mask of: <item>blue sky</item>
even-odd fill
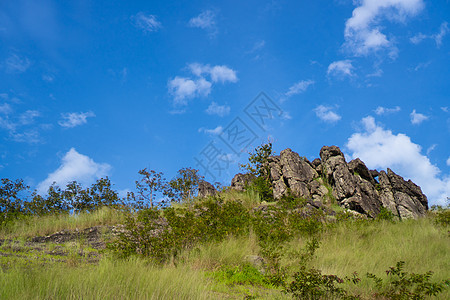
[[[450,192],[450,2],[445,0],[226,1],[51,1],[0,1],[0,177],[23,178],[32,188],[42,192],[54,181],[63,186],[72,179],[88,185],[100,177],[108,176],[121,193],[133,189],[138,170],[144,167],[164,172],[169,180],[181,167],[196,167],[209,180],[228,184],[247,157],[246,152],[270,138],[277,153],[288,147],[309,159],[317,158],[322,145],[338,145],[349,160],[359,156],[370,168],[383,169],[389,168],[420,185],[432,204],[444,204]]]

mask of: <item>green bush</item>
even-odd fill
[[[379,213],[376,217],[377,220],[384,220],[392,222],[395,220],[395,216],[391,211],[386,208],[382,206]]]
[[[129,215],[124,230],[117,239],[108,246],[121,256],[127,256],[135,254],[149,257],[158,262],[163,262],[176,256],[185,249],[190,249],[197,244],[212,241],[220,241],[230,235],[239,236],[249,232],[250,218],[249,214],[241,202],[233,201],[224,202],[219,198],[211,198],[195,204],[193,208],[187,207],[169,207],[159,210],[155,208],[141,210]]]
[[[436,296],[450,286],[450,280],[446,280],[441,282],[431,282],[431,278],[434,272],[430,271],[423,274],[407,273],[404,269],[405,262],[399,260],[395,267],[391,267],[386,271],[388,278],[386,282],[385,282],[379,277],[371,273],[367,273],[367,277],[374,280],[377,291],[373,296],[375,298],[399,300],[406,299],[424,299],[428,296]]]
[[[265,276],[260,272],[253,266],[249,264],[243,264],[245,265],[227,266],[223,266],[218,270],[212,273],[213,278],[225,284],[233,286],[234,285],[252,285],[272,287],[267,284]]]
[[[433,219],[435,224],[439,226],[447,227],[450,226],[450,206],[445,207],[439,206],[433,206],[432,209]]]
[[[319,299],[342,298],[351,299],[343,288],[337,286],[337,284],[342,284],[344,280],[335,275],[323,275],[320,270],[314,269],[315,268],[308,269],[304,266],[301,266],[299,271],[294,274],[294,279],[285,287],[284,292],[292,295],[296,299]]]

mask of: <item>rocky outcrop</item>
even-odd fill
[[[334,202],[347,209],[373,218],[377,216],[383,207],[400,218],[416,218],[424,215],[428,207],[428,200],[419,187],[410,180],[406,181],[390,169],[386,171],[369,170],[359,157],[347,163],[343,154],[337,146],[323,147],[320,151],[320,158],[316,158],[311,162],[289,149],[282,150],[280,155],[269,157],[268,162],[274,198],[279,199],[285,195],[290,194],[310,200],[316,203],[320,201],[321,203]],[[251,175],[245,174],[237,174],[233,179],[231,187],[238,190],[244,190],[246,185],[251,181]]]
[[[207,181],[201,180],[198,185],[198,197],[202,198],[216,195],[217,191],[213,185]]]
[[[231,188],[240,191],[244,191],[247,185],[248,186],[255,178],[255,176],[251,174],[243,174],[239,173],[235,175],[231,182]]]

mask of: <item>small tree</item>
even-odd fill
[[[83,211],[90,211],[94,210],[95,206],[89,194],[89,189],[83,189],[81,185],[77,181],[73,181],[68,183],[64,192],[64,197],[69,205],[74,211],[76,213]]]
[[[162,172],[157,172],[153,170],[148,171],[145,167],[144,169],[140,170],[139,173],[142,177],[140,181],[136,181],[136,187],[138,194],[138,207],[142,208],[149,204],[150,208],[154,206],[154,197],[156,192],[163,192],[166,190],[167,184]],[[134,193],[129,194],[134,198]]]
[[[266,143],[256,147],[254,152],[249,153],[249,163],[240,165],[241,168],[246,169],[250,173],[258,177],[268,178],[270,174],[268,163],[268,158],[275,154],[272,148],[272,144],[270,141]]]
[[[251,174],[255,175],[256,179],[252,182],[251,186],[255,191],[259,193],[262,199],[269,200],[273,199],[273,192],[270,180],[270,169],[268,161],[268,158],[275,154],[272,148],[272,144],[269,140],[268,142],[259,146],[255,148],[254,152],[249,153],[249,163],[245,164],[241,164],[240,167],[247,170]]]
[[[191,199],[197,194],[198,188],[199,183],[204,177],[198,174],[199,170],[191,168],[183,168],[178,171],[178,175],[168,183],[168,187],[165,192],[165,194],[174,201],[178,202],[187,201]]]
[[[29,187],[25,185],[24,181],[22,179],[18,179],[15,181],[5,178],[1,179],[0,192],[0,226],[6,223],[11,220],[19,217],[23,212],[23,201],[20,197],[22,192],[26,191]]]
[[[112,185],[108,177],[104,178],[101,178],[96,181],[97,182],[93,184],[89,190],[89,194],[95,207],[99,208],[103,206],[112,206],[117,205],[119,201],[119,197],[117,191],[112,190]]]

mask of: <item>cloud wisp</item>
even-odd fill
[[[223,117],[229,114],[231,109],[230,106],[224,105],[220,105],[213,101],[208,107],[205,112],[210,115],[219,115],[217,116]]]
[[[87,118],[91,117],[95,117],[95,113],[88,111],[90,112],[82,112],[78,113],[74,112],[70,113],[65,113],[61,114],[61,118],[63,119],[58,122],[59,125],[65,128],[71,128],[82,125],[87,123]]]
[[[414,125],[418,125],[422,123],[424,121],[428,119],[429,119],[429,117],[423,114],[419,113],[417,113],[415,109],[411,112],[410,117],[411,123]]]
[[[352,159],[359,158],[365,162],[368,168],[373,169],[383,169],[390,168],[399,175],[411,180],[420,186],[428,198],[430,205],[437,204],[444,205],[447,197],[450,193],[450,176],[446,175],[441,175],[439,168],[431,163],[427,156],[421,154],[422,148],[418,145],[411,141],[410,137],[404,134],[395,134],[390,130],[385,129],[375,123],[375,119],[371,116],[362,119],[363,131],[352,134],[348,140],[346,147],[350,150]]]
[[[219,135],[223,132],[223,128],[222,126],[218,126],[215,128],[211,129],[203,128],[203,127],[198,130],[199,132],[203,132],[211,135]]]
[[[30,60],[26,57],[22,57],[16,54],[11,54],[5,61],[5,67],[7,72],[10,73],[16,73],[14,74],[24,73],[31,65],[31,64]]]
[[[28,110],[22,113],[18,114],[14,114],[14,111],[11,105],[5,102],[6,103],[0,104],[0,128],[6,131],[9,138],[10,139],[16,142],[22,142],[31,144],[35,144],[41,142],[41,139],[39,134],[38,129],[35,125],[36,118],[41,116],[40,112],[36,110]],[[5,99],[9,99],[9,95],[5,95]]]
[[[290,87],[288,91],[285,94],[286,97],[290,97],[295,95],[303,93],[307,90],[309,86],[313,85],[316,82],[312,80],[301,80]]]
[[[334,108],[329,106],[320,105],[314,109],[314,113],[315,112],[317,117],[321,120],[328,123],[335,123],[341,119],[341,116],[332,110],[334,110]]]
[[[146,33],[150,33],[155,32],[162,28],[162,23],[157,20],[157,16],[151,14],[147,14],[143,12],[140,12],[130,18],[132,19],[134,25],[141,30]]]
[[[380,115],[386,115],[398,112],[402,109],[398,106],[397,106],[393,108],[388,108],[380,106],[379,106],[374,110],[375,114]]]
[[[218,31],[216,23],[216,15],[213,11],[209,10],[205,10],[197,16],[190,19],[188,23],[189,26],[195,28],[199,28],[207,31],[210,37],[214,37],[218,32]]]
[[[428,39],[432,39],[436,43],[436,47],[439,48],[441,47],[443,38],[449,33],[450,33],[450,29],[447,22],[443,22],[440,27],[439,32],[436,33],[431,35],[427,35],[422,33],[420,33],[410,38],[411,43],[416,44],[416,45],[422,42],[423,40]]]
[[[354,68],[351,60],[339,60],[341,61],[336,61],[331,63],[328,67],[327,71],[327,75],[329,76],[331,75],[336,77],[341,80],[345,78],[346,77],[350,77],[355,76],[353,72]]]
[[[37,189],[38,193],[45,194],[50,186],[55,182],[58,186],[64,187],[68,182],[76,181],[84,185],[92,184],[95,180],[107,176],[111,169],[110,165],[106,163],[97,163],[88,156],[79,153],[72,147],[64,156],[62,159],[61,164],[56,170],[48,175],[47,178],[38,184]]]

